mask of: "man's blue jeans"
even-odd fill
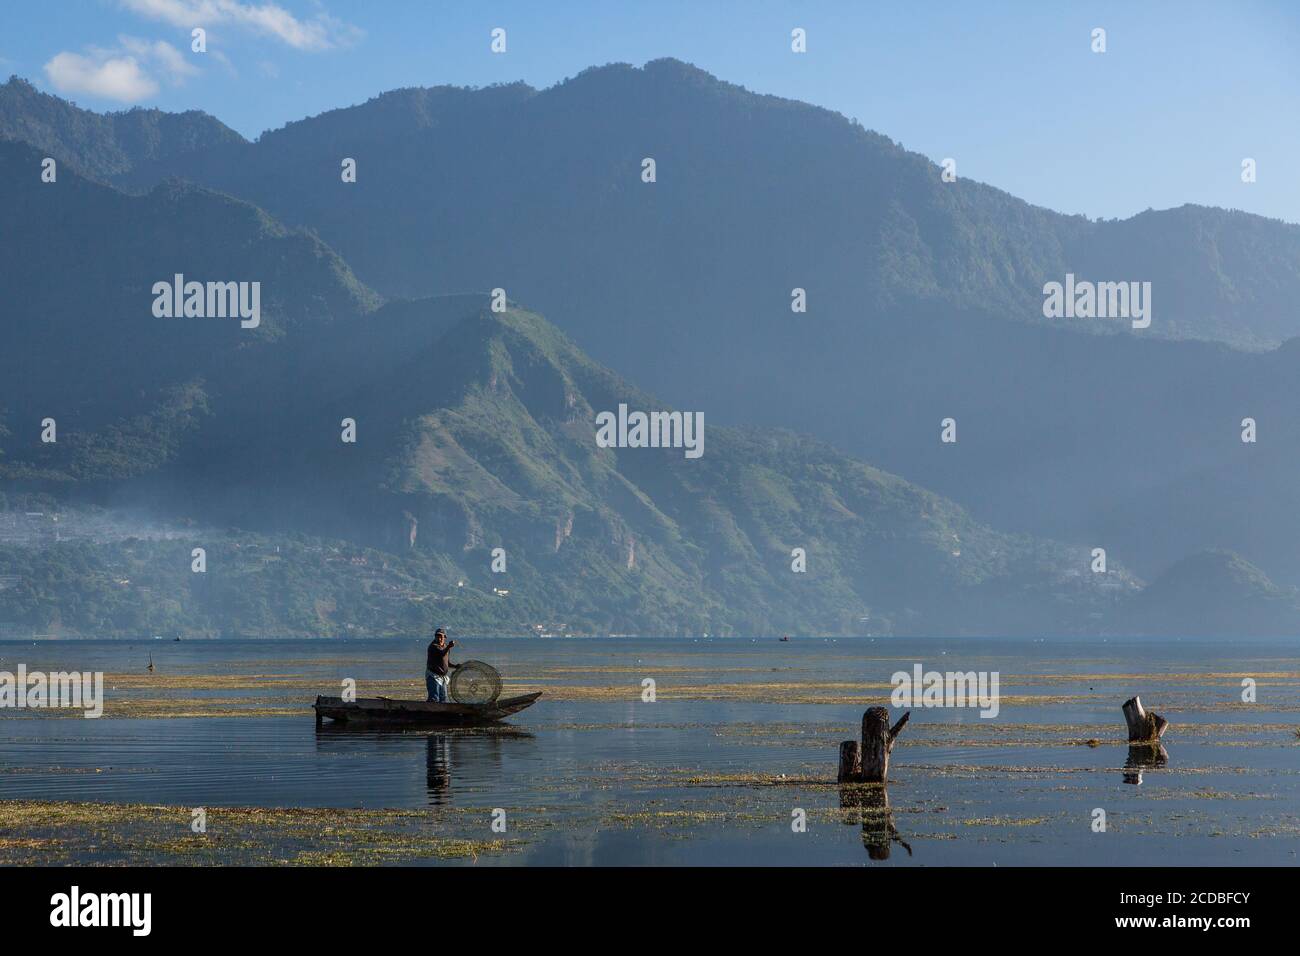
[[[433,702],[447,703],[449,698],[447,692],[449,680],[448,676],[435,675],[432,671],[426,669],[426,683],[428,694],[428,701]]]

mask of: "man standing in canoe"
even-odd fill
[[[460,666],[449,661],[450,650],[456,645],[455,641],[447,642],[445,631],[439,627],[427,651],[426,681],[429,702],[448,703],[449,671]]]

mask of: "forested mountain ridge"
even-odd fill
[[[28,82],[12,75],[7,83],[0,85],[0,138],[24,142],[42,150],[44,155],[67,161],[84,175],[106,179],[125,173],[145,162],[173,157],[191,151],[244,142],[243,137],[206,113],[197,110],[176,114],[154,109],[137,108],[103,115],[85,110],[59,97],[42,93]]]
[[[975,182],[944,183],[935,164],[829,111],[744,91],[676,61],[598,68],[551,89],[401,90],[243,142],[209,117],[119,114],[106,122],[13,82],[0,89],[0,134],[36,142],[0,141],[4,301],[15,304],[0,362],[0,479],[10,501],[153,511],[160,520],[247,536],[226,563],[246,576],[236,590],[213,589],[171,567],[180,544],[152,541],[130,556],[108,541],[55,548],[107,590],[94,597],[23,545],[2,560],[50,591],[0,594],[0,624],[54,607],[68,632],[94,633],[89,606],[120,608],[123,634],[151,616],[208,633],[350,633],[370,615],[379,631],[425,627],[431,593],[456,602],[481,626],[521,631],[560,623],[582,633],[1103,633],[1159,627],[1162,586],[1139,593],[1139,580],[1219,577],[1232,594],[1272,594],[1263,630],[1291,619],[1287,587],[1300,579],[1299,418],[1290,409],[1299,353],[1293,342],[1262,353],[1178,336],[1265,346],[1290,333],[1294,227],[1243,214],[1187,207],[1110,223],[1057,215]],[[1065,273],[1153,281],[1156,311],[1151,328],[1043,319],[1041,283]],[[675,450],[599,448],[592,417],[619,406],[666,408],[703,412],[707,452],[695,461]],[[173,279],[258,285],[262,313],[252,328],[235,317],[158,316],[155,284]],[[168,611],[106,583],[145,574],[189,595]],[[276,578],[284,596],[254,583],[289,543],[305,564]],[[396,578],[330,566],[328,586],[300,571],[342,553]],[[1169,566],[1210,547],[1240,552],[1228,562]],[[493,287],[534,309],[491,309]],[[64,161],[55,184],[40,180],[42,157]],[[1100,545],[1111,555],[1107,573],[1092,573],[1089,554]],[[1246,417],[1259,423],[1258,443],[1240,441]],[[809,312],[791,312],[793,288],[807,292]],[[44,419],[57,420],[58,442],[40,441]],[[341,159],[357,160],[357,182],[340,178]],[[490,572],[495,547],[506,554],[508,572]],[[655,158],[655,182],[642,181],[643,159]],[[949,417],[958,441],[938,440]]]

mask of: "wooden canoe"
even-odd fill
[[[468,726],[498,722],[530,706],[542,696],[540,692],[515,697],[499,699],[490,705],[476,705],[382,698],[360,698],[353,702],[345,702],[342,698],[317,696],[314,706],[318,726],[325,717],[337,722],[377,722],[432,726]]]

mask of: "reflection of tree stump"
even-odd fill
[[[853,786],[840,786],[839,791],[840,809],[845,811],[842,815],[842,822],[846,825],[851,825],[859,821],[860,814],[852,812],[862,808],[864,788]]]
[[[844,741],[840,746],[838,781],[842,783],[852,782],[885,783],[888,777],[889,759],[895,740],[910,717],[910,712],[905,713],[891,730],[888,722],[889,712],[883,707],[872,707],[863,713],[860,742]]]
[[[1157,744],[1169,725],[1168,721],[1156,714],[1146,712],[1139,697],[1135,696],[1124,703],[1122,709],[1128,728],[1128,740],[1132,743],[1144,743]]]
[[[1125,765],[1124,781],[1126,784],[1141,785],[1143,780],[1142,770],[1147,769],[1156,769],[1166,766],[1168,762],[1168,754],[1164,746],[1156,742],[1130,745]]]
[[[863,844],[871,860],[887,860],[890,856],[892,842],[898,842],[912,856],[912,849],[901,837],[893,822],[887,788],[881,784],[876,785],[844,786],[840,788],[840,805],[845,812],[844,821],[847,825],[860,820]]]

